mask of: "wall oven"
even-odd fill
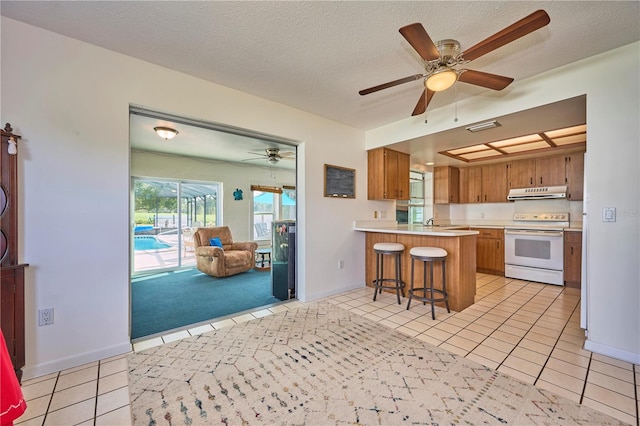
[[[509,226],[505,227],[505,276],[520,279],[558,285],[564,285],[564,246],[563,229],[569,225],[569,213],[538,214],[530,213],[515,213],[514,218],[514,224]]]

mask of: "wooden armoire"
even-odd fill
[[[22,377],[22,368],[25,364],[24,289],[24,280],[26,264],[18,264],[18,157],[17,153],[20,136],[14,134],[11,126],[7,123],[1,134],[0,159],[0,292],[1,299],[0,306],[0,327],[4,336],[14,369],[20,382]]]

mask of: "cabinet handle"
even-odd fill
[[[485,203],[487,200],[487,196],[485,193],[484,198]]]
[[[477,202],[481,201],[480,200],[480,196],[478,194],[477,198]]]
[[[540,178],[540,185],[542,185],[542,180],[543,180],[541,176]]]
[[[500,247],[500,242],[498,241],[496,241],[496,248],[499,249]]]
[[[572,247],[570,247],[571,254],[573,257],[574,252],[574,248]]]
[[[533,185],[533,178],[530,178],[530,185]]]

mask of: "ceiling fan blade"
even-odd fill
[[[489,73],[471,70],[465,70],[459,75],[458,80],[465,83],[472,84],[495,90],[501,90],[507,87],[515,79],[511,78]]]
[[[419,115],[425,112],[427,107],[431,100],[435,92],[428,89],[424,89],[422,94],[412,113],[412,117],[413,116]]]
[[[425,61],[431,61],[439,58],[440,54],[437,48],[427,33],[421,23],[415,23],[400,28],[399,31],[402,35]]]
[[[480,57],[494,50],[545,26],[550,22],[550,18],[544,10],[538,10],[502,30],[490,37],[465,50],[462,54],[464,60],[471,61]]]
[[[366,89],[359,91],[359,95],[366,95],[381,90],[399,85],[408,82],[417,80],[424,77],[422,74],[417,74],[412,76],[411,76],[389,82]]]

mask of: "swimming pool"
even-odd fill
[[[155,236],[143,235],[135,235],[134,238],[134,251],[157,250],[166,249],[172,247],[171,245],[158,240]]]

